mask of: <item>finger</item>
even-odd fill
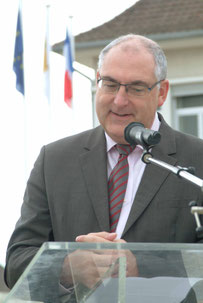
[[[77,237],[76,238],[76,242],[88,242],[95,243],[93,242],[101,243],[112,242],[114,240],[115,236],[116,235],[112,235],[104,238],[97,234],[90,234],[86,235],[81,235]]]
[[[112,256],[116,254],[118,254],[118,250],[116,249],[108,249],[104,248],[106,249],[95,249],[91,250],[93,253],[101,255],[112,255]]]
[[[105,239],[110,240],[116,239],[117,235],[116,233],[111,233],[103,231],[104,232],[91,233],[87,234],[89,235],[101,237]]]
[[[94,255],[93,258],[93,260],[96,266],[99,267],[103,267],[110,266],[116,262],[117,258],[117,256],[107,255]]]

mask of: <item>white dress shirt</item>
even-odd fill
[[[128,181],[125,196],[120,215],[116,230],[117,238],[121,238],[125,226],[135,197],[138,188],[146,165],[141,159],[143,151],[143,146],[137,145],[133,152],[130,153],[128,157],[129,171]],[[107,163],[108,179],[112,170],[118,162],[119,154],[115,147],[117,143],[110,138],[107,133],[105,133],[107,145]],[[156,112],[155,118],[153,124],[151,128],[153,130],[158,131],[160,124],[157,113]]]

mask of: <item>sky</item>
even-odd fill
[[[73,79],[73,105],[71,109],[63,102],[63,90],[65,61],[63,56],[54,53],[50,54],[50,73],[51,99],[49,104],[44,93],[44,77],[43,72],[44,42],[46,30],[46,21],[47,5],[49,5],[49,27],[50,45],[65,39],[66,25],[74,35],[83,32],[100,25],[108,21],[125,10],[136,2],[131,0],[120,1],[116,0],[105,0],[101,1],[89,0],[21,0],[24,45],[25,91],[25,98],[15,89],[15,75],[12,69],[18,8],[19,0],[8,0],[3,2],[0,12],[0,27],[1,45],[0,68],[0,131],[1,137],[0,160],[1,199],[0,206],[0,264],[4,265],[6,249],[8,242],[16,222],[20,215],[20,211],[27,179],[42,146],[48,143],[93,127],[92,114],[91,85],[90,81],[74,72]],[[77,68],[79,68],[94,80],[94,71],[81,65],[76,62]]]

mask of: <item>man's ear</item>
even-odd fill
[[[159,97],[158,106],[161,107],[163,105],[167,97],[169,89],[169,82],[168,80],[164,80],[160,82],[159,96],[158,99]]]

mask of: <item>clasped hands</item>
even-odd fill
[[[112,266],[112,264],[116,264],[116,261],[121,257],[126,257],[126,276],[138,276],[138,271],[137,267],[136,258],[129,250],[118,250],[114,249],[96,250],[77,250],[70,254],[65,258],[62,270],[61,278],[61,282],[65,287],[69,287],[75,283],[81,283],[87,287],[91,289],[95,284],[105,277],[110,268],[112,269],[110,275],[112,277],[117,277],[118,273],[118,265]],[[97,233],[90,233],[86,235],[81,235],[76,238],[76,242],[97,243],[126,243],[126,241],[121,239],[116,239],[117,233],[99,232]]]

